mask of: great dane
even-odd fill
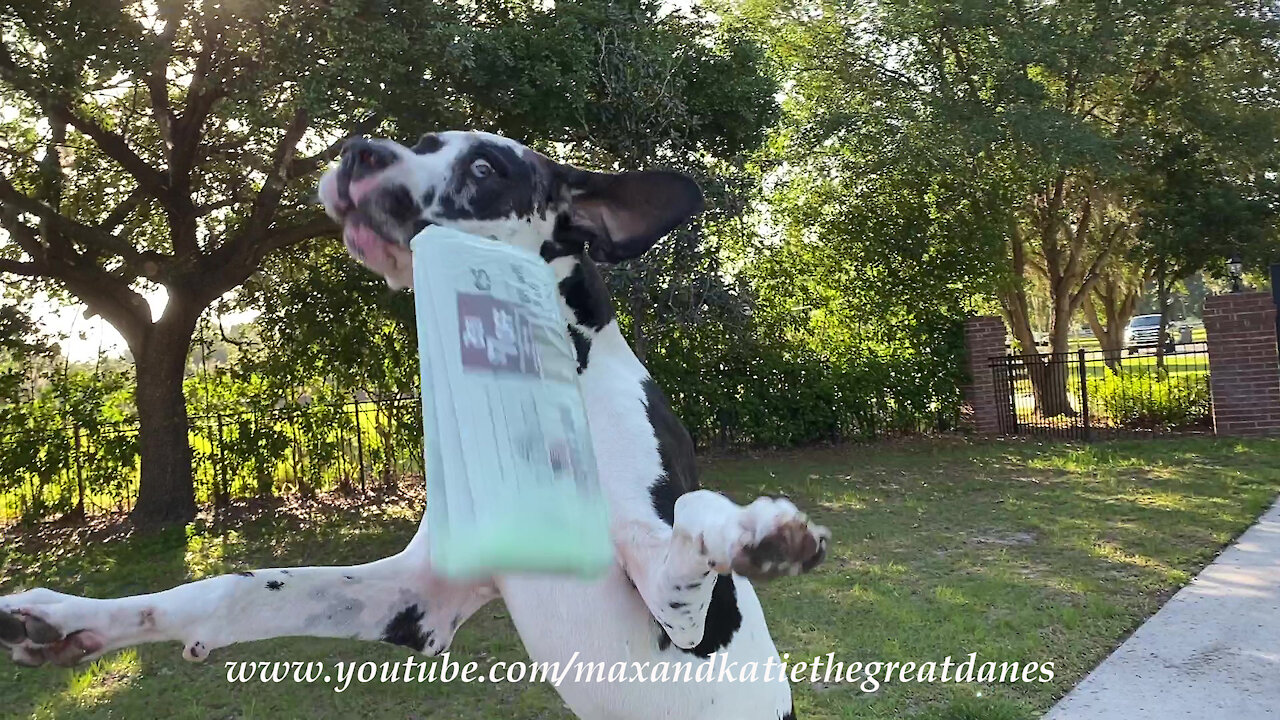
[[[751,580],[803,573],[824,559],[829,536],[786,499],[760,498],[743,507],[698,485],[692,441],[664,396],[622,336],[597,265],[635,258],[703,209],[702,190],[687,175],[664,171],[599,173],[564,165],[509,139],[481,132],[457,131],[424,135],[412,149],[388,140],[351,139],[318,188],[326,210],[341,225],[349,252],[397,289],[412,286],[410,238],[434,223],[537,252],[555,271],[568,335],[575,349],[602,486],[610,508],[616,563],[602,579],[587,581],[548,576],[501,576],[473,582],[455,582],[432,571],[424,522],[405,551],[365,565],[256,570],[205,579],[153,594],[96,600],[38,589],[0,599],[0,639],[19,663],[72,665],[127,646],[160,641],[181,642],[185,659],[204,660],[212,650],[235,643],[285,636],[341,637],[395,643],[432,656],[448,648],[460,624],[489,601],[501,595],[530,657],[536,662],[708,664],[766,667],[779,659]],[[557,689],[570,710],[584,720],[777,720],[794,717],[790,686],[776,672],[770,681],[743,682],[741,675],[705,677],[693,670],[670,682],[635,682],[569,677]]]

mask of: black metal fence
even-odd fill
[[[416,397],[327,404],[316,404],[264,413],[223,413],[189,417],[197,502],[205,506],[222,507],[235,498],[305,495],[342,489],[366,490],[379,483],[390,485],[406,476],[423,474],[421,403]],[[86,517],[131,510],[137,495],[138,466],[136,423],[128,422],[84,428],[70,425],[50,428],[32,428],[0,434],[0,453],[5,453],[19,471],[0,478],[0,524],[69,516]]]
[[[416,396],[335,404],[315,403],[267,412],[227,412],[189,417],[196,501],[203,507],[222,508],[237,499],[306,495],[337,490],[364,491],[423,474],[421,399]],[[0,524],[66,518],[86,518],[130,511],[137,499],[139,464],[136,422],[101,423],[91,427],[55,424],[0,433]],[[960,423],[958,393],[955,402],[940,402],[935,409],[906,407],[880,397],[856,404],[860,412],[823,439],[833,441],[951,431]],[[699,438],[700,450],[742,447],[743,443],[732,418],[723,418],[725,431],[717,436]]]
[[[1117,352],[1081,349],[1070,353],[1017,355],[993,359],[991,365],[1000,415],[1000,432],[1087,440],[1101,437],[1212,429],[1212,401],[1209,379],[1208,353],[1206,343],[1189,343],[1170,348],[1130,348]]]

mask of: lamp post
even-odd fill
[[[1239,257],[1233,255],[1227,263],[1227,267],[1232,283],[1231,293],[1239,293],[1243,291],[1241,280],[1242,270],[1242,262]]]

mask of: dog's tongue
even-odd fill
[[[344,227],[344,241],[348,249],[358,260],[381,254],[383,241],[368,225],[357,220],[350,220]]]
[[[407,248],[401,248],[386,241],[365,222],[358,212],[348,218],[343,231],[344,243],[350,254],[366,267],[386,277],[393,287],[406,287],[412,284],[407,275],[411,261],[411,256]]]

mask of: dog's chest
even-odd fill
[[[614,521],[656,517],[648,491],[664,475],[658,439],[648,416],[644,383],[650,376],[636,357],[599,351],[609,349],[597,341],[588,365],[580,379],[602,489],[609,501]]]

